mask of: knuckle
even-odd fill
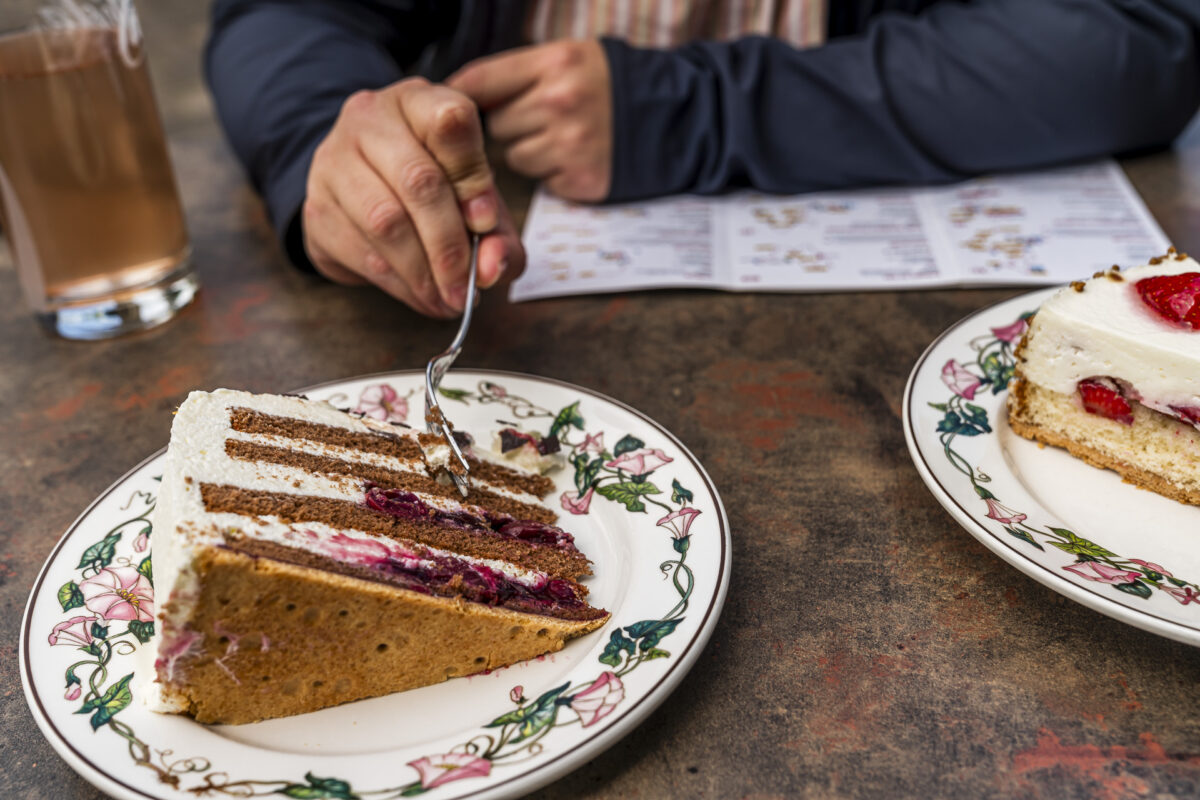
[[[364,256],[363,265],[365,272],[368,276],[381,277],[388,275],[392,270],[389,264],[376,250],[371,250]]]
[[[574,82],[566,80],[559,80],[545,90],[543,101],[550,109],[559,112],[570,112],[576,110],[581,102],[581,92]]]
[[[408,164],[403,168],[401,176],[401,186],[406,196],[412,199],[416,204],[425,205],[433,203],[439,195],[444,181],[444,176],[440,169],[431,162],[419,161]]]
[[[359,90],[350,95],[343,103],[341,111],[342,116],[353,116],[364,113],[374,106],[376,99],[376,92],[369,90]]]
[[[368,208],[365,215],[365,224],[367,233],[374,238],[388,240],[396,238],[401,232],[406,222],[407,216],[402,206],[391,198],[375,203]]]
[[[439,138],[452,139],[462,138],[475,132],[478,127],[478,118],[474,106],[470,101],[463,97],[456,96],[443,102],[434,114],[433,125],[433,134]]]
[[[444,246],[431,260],[432,268],[437,274],[446,275],[456,272],[467,263],[467,253],[466,248],[458,244]]]
[[[553,44],[549,54],[550,67],[559,70],[569,70],[579,65],[583,58],[583,49],[580,43],[573,41],[561,41]]]

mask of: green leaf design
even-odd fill
[[[543,694],[530,704],[502,715],[483,727],[501,727],[512,724],[518,725],[517,735],[509,741],[516,743],[530,738],[553,723],[557,713],[558,697],[571,685],[567,683]]]
[[[644,654],[646,660],[651,660],[659,658],[666,658],[670,657],[670,652],[663,650],[654,648]]]
[[[519,725],[518,734],[509,741],[513,743],[518,743],[532,737],[554,723],[558,709],[557,699],[571,684],[565,683],[561,686],[547,692],[540,696],[532,705],[527,707],[528,712],[525,718]]]
[[[151,556],[147,556],[137,565],[137,572],[144,576],[153,584],[152,565]]]
[[[1152,590],[1150,586],[1140,581],[1134,581],[1134,582],[1118,584],[1114,586],[1117,590],[1136,595],[1148,600],[1152,595]]]
[[[120,711],[129,705],[132,700],[132,695],[129,685],[134,673],[130,673],[112,685],[98,698],[88,699],[77,713],[95,712],[89,721],[94,731],[105,724]]]
[[[988,422],[986,410],[979,406],[971,403],[965,403],[966,416],[965,421],[969,424],[978,428],[984,432],[992,432]]]
[[[625,630],[633,639],[638,640],[640,650],[644,653],[653,650],[660,641],[675,630],[684,617],[680,617],[669,620],[646,620],[626,627]]]
[[[64,612],[84,605],[84,597],[77,584],[73,581],[69,581],[58,590],[57,597]]]
[[[618,441],[613,449],[614,456],[619,456],[624,453],[629,452],[645,447],[644,441],[627,434]]]
[[[677,479],[672,479],[672,495],[671,499],[673,503],[691,503],[694,499],[693,493],[682,486]]]
[[[621,651],[626,651],[630,657],[636,654],[636,643],[627,637],[619,629],[613,631],[609,641],[599,659],[602,663],[616,668],[621,662]]]
[[[97,639],[103,639],[107,638],[109,626],[102,625],[98,622],[93,622],[90,629],[91,635]]]
[[[154,634],[154,622],[150,621],[144,622],[135,620],[128,623],[128,629],[140,642],[144,644],[150,641]]]
[[[574,479],[577,490],[581,496],[585,493],[597,476],[603,464],[603,458],[597,457],[589,462],[585,454],[575,461],[575,474]]]
[[[945,412],[948,408],[948,404],[944,403],[928,403],[928,406],[938,411]]]
[[[998,394],[1006,389],[1014,371],[1014,365],[1006,359],[1001,358],[1000,353],[995,351],[985,356],[981,363],[985,381],[991,384],[993,394]]]
[[[1187,586],[1187,582],[1183,581],[1172,576],[1168,576],[1167,580],[1176,586],[1181,588]]]
[[[550,428],[548,434],[549,437],[555,437],[563,430],[568,427],[574,427],[583,431],[584,424],[584,420],[582,416],[579,412],[579,407],[580,401],[576,401],[570,405],[560,410]]]
[[[938,422],[937,431],[956,435],[973,436],[992,432],[986,417],[986,411],[978,406],[968,403],[965,410],[966,416],[960,416],[958,412],[952,410],[948,410],[942,420]]]
[[[291,784],[275,792],[289,797],[307,800],[314,798],[337,798],[341,800],[358,800],[358,796],[352,793],[350,785],[347,781],[334,778],[319,778],[309,772],[304,775],[308,785],[296,784]]]
[[[77,568],[95,567],[97,569],[108,566],[113,559],[115,552],[115,547],[121,536],[120,532],[109,533],[102,541],[94,544],[84,551]]]
[[[631,512],[640,512],[645,511],[645,505],[640,501],[641,496],[662,493],[654,484],[644,481],[631,481],[609,484],[596,487],[596,491],[600,494],[609,499],[622,504]]]
[[[462,389],[458,389],[439,387],[438,391],[443,397],[465,403],[467,398],[471,396],[471,392]]]
[[[1018,529],[1006,526],[1005,529],[1009,534],[1030,544],[1039,550],[1044,551],[1044,548],[1036,541],[1032,537],[1028,532]]]
[[[1115,554],[1096,544],[1075,534],[1070,530],[1048,526],[1048,529],[1066,541],[1051,541],[1050,544],[1067,553],[1082,556],[1087,556],[1095,559],[1116,558]]]

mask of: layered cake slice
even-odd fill
[[[348,701],[417,687],[510,664],[563,648],[564,642],[602,626],[609,614],[588,604],[580,578],[591,573],[591,565],[541,500],[553,488],[549,478],[473,458],[471,493],[465,500],[438,470],[443,442],[301,398],[221,391],[191,394],[176,413],[152,533],[153,571],[158,603],[154,692],[159,710],[190,714],[202,722],[240,723],[305,712]]]
[[[1185,503],[1200,504],[1200,342],[1200,263],[1172,249],[1167,255],[1124,273],[1115,267],[1084,282],[1076,282],[1055,294],[1037,311],[1016,351],[1017,362],[1008,402],[1010,426],[1022,436],[1061,448],[1094,466],[1116,470],[1126,481]]]

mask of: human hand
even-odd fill
[[[524,267],[524,251],[509,214],[494,185],[484,151],[476,105],[462,93],[414,77],[376,91],[360,91],[347,99],[333,128],[317,148],[309,172],[302,217],[304,248],[319,272],[339,283],[373,283],[419,312],[434,317],[453,317],[465,307],[470,249],[468,230],[481,234],[476,279],[480,288],[491,287],[506,270],[518,272]]]
[[[612,157],[612,105],[609,68],[601,44],[593,39],[555,42],[508,51],[471,62],[449,79],[446,84],[466,94],[486,112],[487,131],[504,146],[506,162],[515,172],[542,180],[551,191],[570,200],[601,201],[610,193]]]

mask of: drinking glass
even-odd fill
[[[198,287],[191,263],[188,234],[147,67],[140,26],[131,0],[61,0],[37,3],[5,0],[0,24],[0,228],[9,244],[26,303],[50,330],[70,339],[100,339],[161,324],[190,302]]]

